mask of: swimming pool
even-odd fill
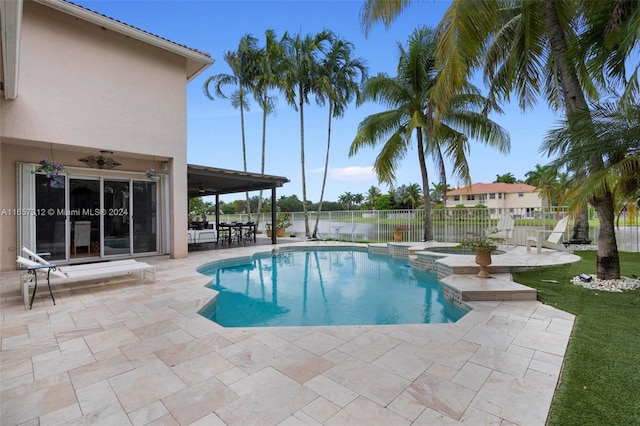
[[[305,249],[261,254],[236,260],[210,263],[197,268],[199,272],[213,277],[208,286],[220,292],[215,301],[203,309],[199,314],[226,327],[299,326],[326,325],[365,325],[455,322],[467,312],[445,297],[435,274],[409,267],[406,260],[371,254],[365,250],[349,249]]]

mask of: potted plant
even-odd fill
[[[398,225],[394,226],[394,241],[397,242],[403,241],[402,240],[404,232],[410,231],[412,229],[408,226],[403,224],[404,225]]]
[[[478,235],[477,235],[465,240],[461,241],[457,247],[472,249],[475,252],[476,256],[475,262],[480,266],[480,270],[477,275],[479,278],[492,278],[488,273],[487,268],[492,262],[491,255],[492,252],[496,251],[497,247],[497,242],[499,239]]]
[[[275,224],[276,234],[277,237],[284,237],[286,228],[292,225],[291,213],[280,213],[277,215]],[[272,228],[270,223],[266,223],[265,226],[267,233],[268,238],[271,236]]]
[[[58,175],[58,173],[64,170],[64,166],[62,164],[58,163],[53,160],[49,160],[45,158],[39,161],[37,168],[36,166],[35,172],[41,172],[45,173],[48,178],[52,175]]]

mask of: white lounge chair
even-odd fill
[[[502,240],[504,240],[508,249],[509,246],[509,241],[513,242],[515,248],[515,241],[513,241],[513,232],[515,227],[515,223],[514,219],[510,215],[506,215],[501,218],[498,222],[496,228],[489,229],[486,234],[487,237]]]
[[[570,217],[565,215],[556,225],[553,230],[534,230],[528,231],[526,242],[527,251],[530,251],[532,246],[535,245],[537,249],[537,253],[541,252],[542,247],[573,253],[573,251],[564,246],[561,242],[567,229]],[[545,238],[545,234],[549,234],[547,238]]]
[[[91,263],[87,264],[58,266],[44,259],[24,246],[21,253],[29,257],[17,256],[17,263],[26,269],[27,273],[21,275],[21,281],[20,285],[25,305],[28,303],[31,309],[37,288],[37,282],[38,274],[46,278],[52,298],[55,305],[55,300],[51,291],[51,285],[64,284],[122,276],[140,272],[140,277],[144,278],[150,272],[155,283],[155,266],[132,259]],[[29,287],[34,287],[34,292],[29,303]]]

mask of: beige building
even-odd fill
[[[449,191],[447,194],[446,206],[451,208],[457,205],[463,205],[466,207],[472,207],[478,205],[484,205],[489,209],[489,213],[493,216],[499,216],[507,212],[517,217],[528,217],[535,211],[547,206],[546,200],[541,195],[541,191],[533,186],[525,184],[491,183],[489,184],[482,183],[477,183],[469,186]]]
[[[208,54],[159,37],[62,0],[0,0],[1,61],[0,66],[0,270],[15,269],[16,252],[22,244],[40,252],[50,252],[52,260],[59,262],[163,254],[176,258],[187,257],[187,160],[186,84],[214,62]],[[64,164],[63,173],[48,175],[38,167],[43,159]],[[146,171],[154,169],[155,173],[149,176]]]

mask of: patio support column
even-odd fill
[[[271,206],[272,234],[271,241],[272,239],[272,244],[277,244],[276,232],[276,228],[275,227],[277,214],[276,207],[276,189],[274,186],[271,191]]]

